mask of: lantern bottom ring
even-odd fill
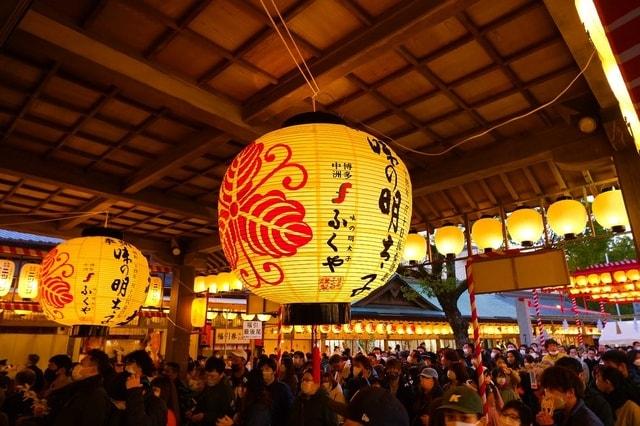
[[[293,304],[287,304],[283,305],[283,325],[309,325],[332,324],[342,324],[349,323],[351,318],[350,303],[297,303]]]
[[[613,225],[611,229],[612,232],[617,234],[618,233],[623,233],[627,230],[626,229],[625,225]]]
[[[104,326],[90,325],[73,325],[71,332],[71,337],[106,337],[108,334],[108,327]]]

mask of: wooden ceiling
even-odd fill
[[[225,267],[217,237],[217,191],[226,166],[242,147],[264,132],[277,128],[287,116],[310,109],[310,92],[277,35],[259,0],[10,0],[0,14],[5,23],[0,28],[0,215],[24,213],[30,216],[5,216],[0,226],[64,236],[76,235],[84,226],[102,223],[108,210],[110,226],[122,228],[145,249],[168,253],[171,239],[188,251],[209,253],[207,268]],[[414,226],[421,228],[465,220],[521,205],[544,205],[562,194],[581,198],[617,181],[610,146],[602,129],[588,135],[578,131],[575,119],[584,114],[598,117],[599,103],[582,77],[554,104],[497,129],[493,126],[537,108],[551,100],[575,78],[580,69],[543,1],[445,0],[280,0],[275,2],[320,86],[319,108],[341,115],[355,127],[394,139],[400,145],[433,154],[482,131],[487,133],[440,156],[423,156],[395,147],[410,168],[414,189]],[[61,221],[30,223],[62,213],[97,213]]]

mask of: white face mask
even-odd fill
[[[456,375],[453,371],[449,370],[448,372],[447,370],[447,378],[450,380],[454,380],[456,379]]]
[[[497,384],[500,385],[504,385],[506,382],[506,378],[502,377],[501,378],[497,378]]]
[[[548,353],[553,356],[557,355],[559,353],[556,349],[556,351],[549,351]]]
[[[640,367],[640,359],[635,359],[633,363],[635,366]]]
[[[301,392],[307,395],[311,395],[313,393],[314,389],[314,383],[312,382],[303,381],[301,385]]]
[[[526,355],[526,350],[524,349],[520,349],[519,351],[522,355]]]
[[[467,348],[464,348],[463,351],[465,355],[469,355],[471,353],[471,349]]]

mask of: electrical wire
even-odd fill
[[[73,219],[75,218],[88,217],[98,215],[103,213],[101,212],[92,212],[94,213],[80,214],[73,216],[64,216],[66,217],[48,219],[20,222],[0,223],[0,226],[10,226],[21,225],[34,224],[50,222]]]
[[[24,213],[0,213],[0,217],[26,216],[66,216],[64,215],[71,216],[75,216],[79,214],[93,214],[93,213],[97,214],[108,213],[108,211],[75,211],[71,212],[50,212],[28,213],[30,212]]]
[[[587,62],[577,75],[572,80],[559,94],[549,101],[527,112],[495,125],[481,132],[468,137],[460,141],[439,152],[433,153],[429,153],[416,150],[401,144],[378,130],[361,122],[359,123],[368,129],[374,131],[388,140],[393,144],[406,151],[416,154],[431,157],[441,156],[466,143],[483,136],[503,126],[531,115],[553,104],[565,94],[575,83],[590,65],[596,53],[595,49],[591,54]]]

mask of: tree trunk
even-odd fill
[[[437,298],[443,310],[452,329],[457,348],[461,348],[464,344],[469,342],[469,338],[468,331],[469,323],[462,315],[457,306],[457,302],[460,296],[457,291],[452,291],[443,293],[436,295]]]

